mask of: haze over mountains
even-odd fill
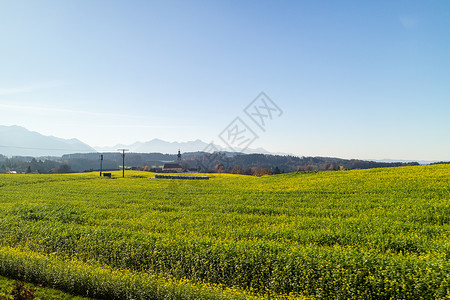
[[[225,148],[215,144],[210,144],[198,139],[194,141],[182,142],[169,142],[157,138],[146,142],[136,142],[130,145],[119,144],[111,147],[96,147],[94,148],[100,152],[104,152],[117,151],[117,149],[129,149],[129,151],[139,153],[177,153],[180,149],[183,153],[190,152],[199,152],[197,151],[208,152],[223,151],[232,152],[241,151],[248,154],[252,153],[267,154],[279,154],[277,153],[272,153],[262,148],[253,149],[249,148],[245,149],[235,149]]]
[[[140,153],[177,153],[179,149],[184,153],[202,151],[208,152],[221,151],[228,151],[233,152],[240,149],[232,149],[224,148],[218,145],[211,146],[207,143],[199,140],[184,142],[169,142],[159,139],[155,139],[145,142],[136,142],[130,145],[119,144],[111,147],[93,147],[76,139],[66,139],[50,136],[46,136],[19,126],[0,126],[0,154],[7,156],[61,156],[65,154],[78,153],[107,152],[115,152],[119,149],[125,148],[131,152]],[[254,153],[269,154],[271,153],[261,147],[257,149],[246,149],[244,153]]]
[[[66,139],[50,136],[46,136],[39,133],[31,131],[19,126],[0,126],[0,154],[7,156],[59,156],[70,153],[81,153],[96,152],[95,149],[77,139]]]
[[[15,156],[30,156],[34,157],[51,156],[61,156],[65,154],[107,152],[117,152],[117,149],[127,149],[131,152],[138,153],[153,153],[176,154],[179,149],[183,153],[203,151],[204,152],[212,152],[216,151],[229,152],[241,151],[246,154],[252,154],[257,153],[261,154],[284,155],[295,155],[287,153],[272,153],[262,148],[253,149],[249,148],[244,150],[225,148],[214,144],[212,148],[209,143],[199,140],[184,142],[169,142],[156,138],[150,141],[144,142],[136,142],[129,145],[119,144],[109,147],[93,147],[75,138],[71,139],[65,139],[52,136],[46,136],[19,126],[4,126],[0,125],[0,154],[10,157]],[[409,162],[412,160],[392,159],[386,159],[382,160],[369,160],[379,162]],[[421,164],[429,164],[437,161],[417,161]]]

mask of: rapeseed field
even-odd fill
[[[444,165],[348,171],[292,173],[261,177],[210,173],[210,180],[186,180],[150,179],[154,174],[146,172],[127,172],[125,178],[120,178],[121,173],[113,173],[113,179],[99,177],[97,173],[54,175],[0,175],[0,275],[41,284],[83,296],[108,299],[450,299],[450,165]]]

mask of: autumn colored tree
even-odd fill
[[[260,177],[261,176],[268,175],[272,175],[272,173],[269,169],[265,168],[259,168],[261,169],[257,169],[253,171],[252,175]]]
[[[230,172],[230,173],[235,174],[243,174],[243,171],[241,167],[237,165],[234,165]]]

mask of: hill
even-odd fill
[[[194,152],[192,153],[183,153],[181,164],[183,168],[203,172],[225,172],[237,174],[254,174],[256,169],[265,169],[273,174],[300,171],[346,170],[419,165],[415,162],[405,163],[386,163],[380,162],[321,157],[304,157],[257,154],[247,154],[228,152],[207,153],[203,152]],[[30,156],[7,158],[0,154],[0,173],[9,171],[39,173],[59,172],[58,170],[65,172],[71,171],[80,172],[88,170],[98,170],[100,166],[100,153],[76,153],[63,155],[62,157],[47,157],[35,158]],[[167,162],[176,161],[178,157],[174,154],[150,153],[127,153],[125,163],[127,168],[138,169],[160,169]],[[122,158],[120,153],[116,152],[102,153],[104,159],[102,163],[103,169],[117,169],[122,166]]]

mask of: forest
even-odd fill
[[[288,155],[248,154],[229,152],[217,152],[213,153],[199,152],[183,153],[181,164],[184,170],[192,172],[223,173],[254,175],[258,173],[267,174],[276,174],[301,171],[322,171],[345,170],[391,167],[420,165],[416,162],[381,162],[352,159],[345,159],[326,157],[300,157]],[[54,156],[37,157],[25,156],[17,156],[7,157],[0,154],[0,173],[6,173],[11,172],[40,174],[97,171],[101,166],[103,170],[117,170],[122,168],[122,153],[107,153],[69,154],[58,157]],[[127,153],[125,159],[125,168],[132,170],[141,170],[157,172],[161,172],[164,163],[177,161],[177,156],[173,154],[151,153]],[[103,155],[104,160],[100,162],[100,155]]]

